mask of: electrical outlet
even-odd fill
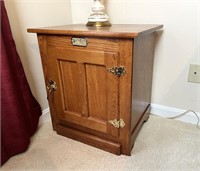
[[[190,64],[189,74],[188,78],[188,82],[200,83],[200,65],[198,65]]]

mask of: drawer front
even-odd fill
[[[57,87],[56,91],[50,93],[50,99],[58,119],[62,120],[86,127],[97,131],[117,137],[119,136],[119,130],[109,123],[110,120],[119,119],[119,77],[114,76],[112,73],[108,72],[108,69],[118,65],[119,56],[118,52],[111,52],[104,50],[110,47],[101,44],[108,40],[99,40],[102,47],[96,46],[99,44],[94,45],[90,39],[87,47],[77,47],[68,42],[70,38],[65,40],[66,37],[58,37],[56,45],[53,41],[54,37],[47,37],[47,56],[49,72],[49,79],[55,81]],[[116,46],[116,42],[109,41],[112,43]],[[94,39],[92,40],[98,42],[98,41]]]
[[[89,37],[82,37],[64,36],[46,36],[46,42],[48,47],[52,47],[68,49],[78,50],[87,50],[104,51],[108,51],[117,52],[119,47],[119,40],[117,39],[104,39]],[[74,44],[73,41],[74,38],[84,39],[87,41],[87,45],[86,46],[82,46],[72,45]]]

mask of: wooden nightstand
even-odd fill
[[[120,154],[131,155],[131,150],[137,135],[144,121],[148,119],[150,106],[154,50],[155,32],[163,27],[162,25],[114,25],[110,27],[94,28],[96,27],[87,27],[83,25],[65,25],[67,26],[50,27],[46,28],[28,29],[28,32],[37,33],[46,85],[53,126],[53,128],[57,133],[110,152],[120,155]]]

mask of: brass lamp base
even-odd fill
[[[86,26],[99,27],[107,27],[111,26],[111,23],[109,21],[99,22],[93,22],[89,21],[86,25]]]

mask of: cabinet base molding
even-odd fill
[[[118,143],[112,142],[96,136],[82,132],[77,130],[71,129],[67,127],[59,125],[56,129],[57,129],[57,133],[64,136],[81,142],[98,148],[112,153],[118,155],[122,154],[121,153],[121,145]]]
[[[75,130],[77,129],[67,127],[67,125],[57,125],[56,128],[56,132],[61,135],[78,141],[92,146],[112,153],[118,155],[123,154],[121,144],[119,143],[107,140],[98,136],[93,135],[90,133],[83,132],[80,130]],[[131,147],[133,148],[135,140],[144,122],[145,122],[149,119],[150,103],[142,115],[140,119],[133,130],[132,131],[131,136],[131,140],[132,144]],[[124,154],[127,155],[131,155],[131,150],[130,150],[129,154]]]

